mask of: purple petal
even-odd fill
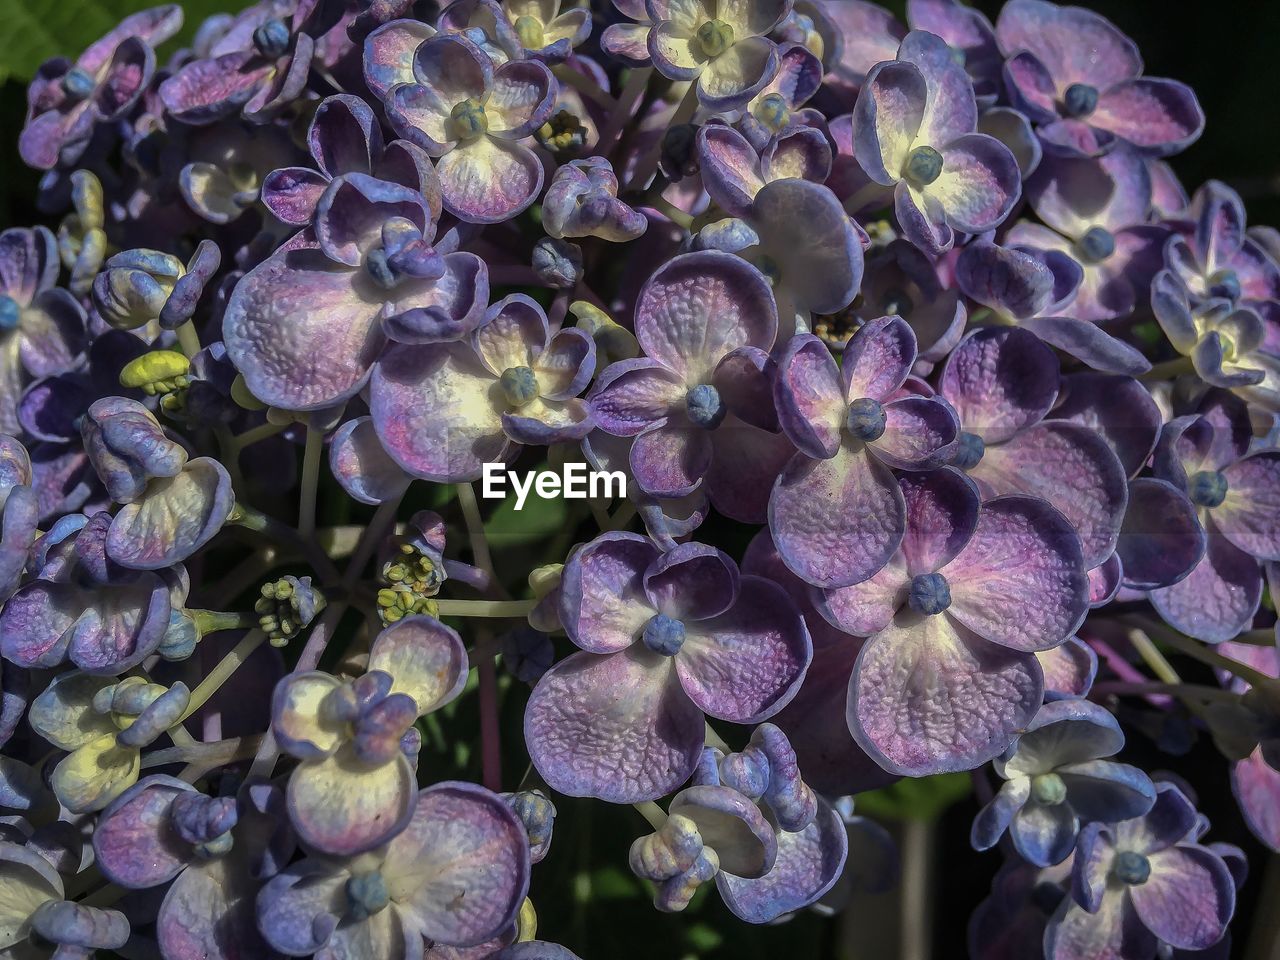
[[[1206,537],[1197,517],[1195,508],[1181,491],[1165,481],[1153,478],[1141,478],[1130,482],[1129,502],[1116,549],[1122,564],[1125,585],[1137,590],[1149,590],[1172,585],[1190,574],[1205,554]]]
[[[724,871],[715,879],[722,898],[736,916],[751,923],[767,923],[814,903],[833,886],[842,873],[848,850],[848,837],[841,818],[824,802],[820,802],[818,816],[805,829],[797,833],[779,831],[777,835],[778,852],[773,867],[761,878],[749,880]]]
[[[191,852],[172,829],[169,816],[174,799],[182,793],[195,791],[188,784],[166,776],[150,776],[141,781],[112,802],[102,813],[93,836],[93,845],[98,864],[110,881],[131,889],[142,889],[166,883],[177,875],[188,864]]]
[[[844,445],[831,460],[815,461],[798,454],[776,482],[769,504],[769,526],[787,566],[803,579],[820,587],[843,586],[869,578],[889,560],[901,541],[905,523],[905,509],[901,493],[889,470],[863,450]]]
[[[531,150],[521,143],[483,135],[456,147],[436,161],[444,207],[460,219],[472,223],[495,223],[510,219],[527,209],[541,192],[544,176],[542,164]]]
[[[1077,81],[1088,82],[1102,87],[1141,73],[1141,61],[1136,46],[1108,20],[1092,11],[1075,7],[1062,7],[1040,0],[1013,0],[1003,8],[996,25],[996,36],[1002,51],[1009,55],[1021,50],[1029,51],[1042,61],[1058,82],[1064,86]]]
[[[683,376],[689,385],[709,382],[712,371],[724,355],[740,347],[753,346],[768,351],[773,345],[778,323],[776,306],[767,281],[757,270],[733,255],[712,251],[705,251],[677,256],[658,270],[645,284],[636,306],[635,333],[645,354]]]
[[[572,554],[565,566],[561,580],[561,621],[570,639],[581,648],[592,653],[609,653],[624,649],[635,640],[644,624],[653,614],[644,591],[644,573],[658,557],[658,550],[649,540],[634,534],[618,532],[604,534]]]
[[[915,335],[910,326],[900,316],[887,316],[863,324],[845,346],[842,356],[842,376],[847,400],[869,398],[882,402],[888,400],[906,379],[917,356]]]
[[[389,851],[382,868],[389,885],[412,891],[400,908],[427,940],[460,947],[473,946],[493,939],[513,923],[528,891],[530,863],[528,841],[522,824],[500,797],[476,785],[447,781],[424,789],[418,796],[413,819]],[[457,908],[461,897],[466,897],[470,906],[465,911]]]
[[[705,430],[690,426],[686,420],[683,425],[661,424],[637,436],[631,448],[630,463],[631,471],[642,490],[657,497],[680,497],[692,492],[702,481],[711,465],[713,454],[712,443]]]
[[[295,410],[322,409],[354,394],[364,386],[368,372],[386,342],[374,320],[380,303],[350,269],[334,265],[317,249],[280,250],[249,273],[235,287],[223,319],[223,334],[229,356],[243,375],[251,392],[265,403]],[[317,352],[314,345],[323,342],[326,349]]]
[[[739,588],[739,575],[736,565],[728,556],[715,548],[696,543],[684,543],[653,559],[643,576],[644,591],[649,606],[674,619],[685,621],[703,621],[721,616],[735,603]],[[712,626],[708,625],[702,629],[711,630]]]
[[[398,19],[385,24],[370,34],[365,40],[363,61],[365,81],[374,95],[385,101],[391,89],[400,84],[415,82],[413,67],[414,55],[421,44],[436,33],[431,26],[412,19]]]
[[[905,397],[885,404],[886,428],[884,434],[870,445],[875,456],[895,469],[916,470],[936,468],[950,458],[959,428],[955,414],[946,402],[930,397]]]
[[[1217,643],[1233,639],[1250,624],[1261,600],[1263,584],[1262,575],[1256,560],[1236,547],[1218,531],[1210,519],[1206,529],[1207,543],[1204,557],[1186,578],[1171,586],[1151,591],[1150,598],[1158,613],[1175,628],[1191,636],[1209,643]]]
[[[1237,547],[1258,559],[1280,559],[1280,452],[1261,452],[1240,460],[1222,472],[1228,483],[1227,499],[1213,512],[1214,523],[1218,530]]]
[[[1160,410],[1145,386],[1130,377],[1078,372],[1063,378],[1064,397],[1052,413],[1053,419],[1067,420],[1090,427],[1108,441],[1130,477],[1136,475],[1147,462],[1155,447],[1163,421]]]
[[[1114,551],[1128,498],[1127,482],[1121,465],[1105,441],[1090,429],[1071,423],[1049,421],[1024,431],[1006,443],[988,447],[982,460],[969,474],[996,494],[1019,493],[1043,498],[1063,513],[1080,536],[1086,570],[1106,559]]]
[[[811,642],[803,620],[785,592],[773,582],[747,575],[735,604],[724,613],[704,622],[686,623],[686,642],[675,659],[679,680],[692,701],[702,710],[714,717],[740,723],[756,723],[778,712],[796,693],[811,657]]]
[[[1042,677],[1035,657],[987,644],[945,615],[924,617],[908,611],[864,646],[852,676],[848,720],[857,741],[888,771],[913,776],[972,769],[1000,754],[1031,719],[1042,700]]]
[[[1058,362],[1051,350],[1031,333],[1014,328],[984,328],[971,333],[953,352],[942,372],[940,391],[956,410],[964,429],[979,436],[988,444],[1000,443],[1041,420],[1051,408],[1059,389]]]
[[[1143,77],[1121,82],[1104,91],[1098,100],[1097,108],[1089,119],[1092,124],[1158,156],[1166,156],[1179,152],[1198,138],[1203,130],[1205,118],[1194,92],[1187,86],[1176,81]]]
[[[330,469],[347,494],[362,503],[379,504],[399,497],[407,490],[411,479],[385,451],[378,440],[371,418],[361,417],[343,424],[332,438],[329,456]]]
[[[898,182],[917,134],[923,124],[928,100],[928,86],[924,76],[915,64],[897,61],[880,63],[870,71],[859,95],[853,114],[854,153],[866,174],[877,183],[890,186]]]
[[[1180,845],[1151,855],[1151,879],[1129,891],[1133,907],[1148,929],[1163,941],[1177,948],[1195,950],[1207,948],[1221,939],[1235,909],[1235,884],[1224,862],[1205,848],[1188,845]]]
[[[985,134],[969,133],[950,142],[942,148],[943,170],[937,180],[925,189],[927,196],[937,199],[944,207],[947,224],[958,232],[979,233],[993,229],[1006,219],[1021,195],[1021,175],[1016,159],[1003,143]]]
[[[407,472],[434,482],[463,482],[479,478],[485,462],[498,462],[510,455],[510,444],[503,432],[500,413],[489,398],[495,379],[484,368],[470,346],[459,343],[392,346],[375,369],[371,385],[370,410],[384,448]]]
[[[545,673],[532,693],[526,710],[524,726],[526,744],[535,767],[552,788],[571,796],[590,796],[616,803],[635,803],[660,797],[683,784],[694,770],[703,744],[703,714],[681,689],[668,660],[638,645],[603,657],[584,652],[574,654]]]
[[[798,334],[789,341],[780,357],[773,392],[780,425],[797,448],[807,456],[818,459],[834,456],[840,444],[844,423],[846,402],[839,372],[830,351],[824,342],[810,334]],[[869,352],[872,345],[865,339],[859,342]]]
[[[1088,609],[1088,581],[1083,571],[1079,542],[1067,519],[1043,501],[1027,497],[1004,497],[983,503],[972,538],[954,560],[940,571],[948,579],[953,603],[948,612],[984,639],[1022,651],[1046,650],[1065,640],[1081,623]]]
[[[107,539],[107,553],[117,563],[133,569],[159,569],[185,560],[216,535],[231,515],[235,497],[229,474],[218,461],[203,457],[189,461],[177,477],[153,479],[142,500],[124,506],[114,517]]]

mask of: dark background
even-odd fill
[[[966,841],[977,803],[962,776],[881,794],[860,804],[897,834],[909,833],[929,854],[908,872],[920,899],[904,913],[899,893],[863,900],[859,907],[831,920],[809,912],[785,925],[755,929],[735,920],[706,889],[686,914],[673,917],[656,913],[626,867],[627,849],[644,824],[631,809],[556,797],[560,812],[551,856],[535,870],[532,896],[540,915],[539,937],[566,943],[586,960],[705,958],[839,958],[843,960],[920,960],[965,957],[964,930],[971,911],[986,894],[1001,856],[971,852]],[[1180,79],[1195,88],[1208,119],[1203,138],[1172,163],[1189,191],[1208,178],[1222,179],[1244,195],[1253,224],[1280,224],[1280,85],[1276,75],[1280,5],[1254,0],[1190,6],[1149,0],[1100,0],[1089,5],[1109,17],[1140,45],[1149,74]],[[0,0],[0,23],[13,28],[0,49],[0,76],[13,74],[0,89],[0,228],[40,222],[34,206],[38,175],[20,164],[15,145],[23,122],[25,85],[19,60],[30,61],[32,49],[74,55],[101,32],[102,11],[84,19],[58,13],[65,0]],[[1227,785],[1227,764],[1203,738],[1180,759],[1157,753],[1151,740],[1131,726],[1126,759],[1154,772],[1171,767],[1187,778],[1214,825],[1210,839],[1238,843],[1249,853],[1251,872],[1236,914],[1232,957],[1265,960],[1279,958],[1280,870],[1273,856],[1263,909],[1257,909],[1269,855],[1244,830]],[[429,742],[423,770],[478,778],[477,759],[467,750]],[[516,686],[505,699],[503,721],[508,764],[524,768],[519,746],[524,695]],[[467,696],[448,719],[448,738],[478,730],[474,696]],[[750,531],[727,524],[707,531],[707,538],[740,555]],[[112,15],[135,0],[97,0]],[[902,928],[914,929],[914,947],[901,945]],[[995,19],[1000,4],[981,1],[977,5]],[[77,40],[77,18],[95,30]],[[216,7],[207,0],[197,0],[201,14]]]

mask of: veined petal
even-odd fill
[[[848,719],[856,740],[888,771],[913,776],[972,769],[1002,753],[1033,716],[1042,699],[1042,676],[1035,657],[986,643],[945,614],[928,617],[907,610],[863,647],[852,677]]]
[[[542,189],[544,175],[542,166],[536,155],[521,143],[481,135],[444,155],[437,163],[445,208],[463,221],[475,223],[494,223],[512,218],[527,208]]]
[[[571,555],[562,572],[560,614],[565,630],[573,642],[583,649],[593,653],[609,653],[624,649],[636,640],[643,625],[655,612],[644,593],[643,574],[658,557],[658,551],[651,541],[633,533],[617,532],[603,534]]]
[[[287,790],[289,817],[300,838],[311,846],[330,854],[349,856],[369,851],[398,833],[411,817],[416,793],[416,778],[407,757],[398,752],[390,763],[371,766],[360,762],[349,743],[328,758],[300,763],[290,777]]]
[[[754,36],[736,41],[723,53],[704,64],[697,80],[698,99],[706,109],[722,111],[741,108],[775,78],[779,67],[779,58],[776,43],[762,36]]]
[[[1021,176],[1015,157],[1003,143],[985,134],[970,133],[950,142],[942,148],[943,166],[941,175],[923,191],[938,200],[945,211],[948,224],[957,231],[968,233],[981,233],[993,229],[1006,219],[1021,194]]]
[[[417,346],[399,345],[389,350],[375,371],[371,387],[370,408],[379,437],[388,453],[409,473],[436,482],[463,482],[479,478],[484,463],[501,461],[509,455],[510,444],[503,432],[500,413],[491,397],[496,380],[483,368],[471,347],[460,342]]]
[[[1207,948],[1220,940],[1234,911],[1236,890],[1234,881],[1224,862],[1208,849],[1187,844],[1176,846],[1150,854],[1151,878],[1147,883],[1136,886],[1129,892],[1133,907],[1148,929],[1163,941],[1179,949],[1198,950]]]
[[[401,84],[417,82],[413,70],[414,56],[419,46],[437,32],[429,25],[413,19],[397,19],[382,25],[365,39],[363,60],[365,81],[374,95],[384,101],[392,88]]]
[[[446,705],[459,695],[466,682],[469,668],[466,650],[458,634],[451,628],[430,616],[414,615],[400,620],[384,629],[374,641],[370,651],[368,670],[380,670],[392,676],[391,694],[403,693],[413,698],[422,716]]]
[[[615,803],[636,803],[661,797],[684,783],[693,772],[703,744],[703,714],[684,693],[669,660],[637,645],[605,656],[578,652],[555,666],[540,680],[528,702],[524,724],[525,738],[533,764],[551,787],[570,796],[591,796]]]
[[[905,524],[905,509],[900,491],[889,469],[869,454],[863,445],[844,443],[833,459],[816,461],[798,454],[778,479],[769,502],[769,526],[787,566],[800,577],[820,587],[839,587],[864,580],[882,568],[900,544]]]
[[[865,172],[875,182],[888,186],[898,182],[924,119],[928,96],[927,83],[919,68],[909,63],[893,61],[878,64],[868,74],[854,109],[853,122],[854,154]]]
[[[113,519],[107,537],[106,549],[111,559],[123,566],[143,570],[160,569],[185,560],[216,535],[231,515],[235,496],[227,469],[211,458],[201,457],[188,462],[177,476],[152,479],[141,501],[124,505]]]
[[[1247,457],[1228,467],[1223,473],[1228,485],[1227,497],[1213,513],[1215,527],[1233,544],[1259,560],[1280,560],[1280,453],[1264,451]]]

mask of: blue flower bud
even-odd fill
[[[862,398],[852,402],[849,406],[846,418],[846,427],[851,435],[864,442],[871,442],[877,440],[884,434],[886,427],[886,417],[883,407],[877,400]]]
[[[930,146],[920,146],[912,150],[907,159],[904,170],[904,177],[918,187],[928,186],[939,178],[943,170],[944,161],[940,152]]]
[[[376,870],[354,875],[346,882],[345,889],[349,917],[355,920],[364,920],[386,908],[390,899],[385,883],[380,871]]]
[[[1188,479],[1188,498],[1196,505],[1211,508],[1215,508],[1221,505],[1225,499],[1228,492],[1228,481],[1222,473],[1217,471],[1208,470],[1197,472]]]
[[[61,78],[61,86],[65,94],[74,101],[83,101],[93,94],[95,82],[92,76],[80,67],[73,67]]]
[[[287,25],[280,19],[272,18],[259,26],[253,33],[253,42],[255,47],[263,56],[275,58],[284,54],[288,48],[289,42],[289,31]]]
[[[685,639],[685,627],[681,621],[660,613],[655,615],[646,623],[642,635],[642,641],[651,651],[667,657],[675,656],[683,646]]]
[[[1109,258],[1115,252],[1115,240],[1113,234],[1102,226],[1094,226],[1089,228],[1076,244],[1077,251],[1088,264],[1099,263]]]
[[[715,387],[709,384],[699,384],[687,392],[686,399],[686,408],[690,421],[696,426],[708,430],[716,428],[723,422],[728,411]]]
[[[1085,117],[1093,113],[1097,106],[1100,92],[1093,86],[1082,83],[1072,83],[1065,92],[1063,99],[1063,105],[1068,116],[1076,118]]]
[[[1216,271],[1208,278],[1207,291],[1210,297],[1230,300],[1234,302],[1240,297],[1242,290],[1238,275],[1234,270],[1228,268]]]
[[[20,321],[21,315],[21,309],[18,303],[8,295],[0,294],[0,332],[7,332],[16,329]]]
[[[951,596],[948,583],[944,575],[937,572],[915,576],[910,583],[908,602],[910,607],[917,612],[926,615],[934,615],[942,613],[951,605]]]
[[[1111,870],[1112,875],[1126,885],[1141,885],[1149,879],[1151,871],[1151,866],[1147,856],[1131,851],[1121,851],[1116,856],[1113,862]]]
[[[573,289],[583,276],[583,256],[580,246],[565,240],[545,236],[535,244],[532,255],[532,268],[541,280],[558,289]]]
[[[960,432],[955,453],[952,460],[952,465],[963,470],[970,470],[980,462],[985,452],[985,445],[982,439],[975,434],[968,432]]]
[[[171,610],[169,624],[157,651],[162,658],[169,661],[180,661],[189,658],[194,651],[199,638],[199,632],[193,619],[182,610]]]

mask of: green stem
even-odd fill
[[[1090,691],[1090,697],[1110,695],[1126,695],[1141,696],[1164,695],[1195,701],[1238,701],[1238,695],[1228,690],[1195,684],[1160,682],[1135,682],[1109,681],[1096,684]]]
[[[497,580],[478,504],[473,486],[468,483],[459,483],[457,487],[457,493],[468,534],[474,565],[489,574],[491,581],[496,584]]]
[[[694,217],[676,206],[661,196],[652,199],[651,205],[679,227],[691,232],[694,224]]]
[[[267,422],[258,426],[245,431],[231,438],[233,448],[238,452],[251,445],[281,433],[285,429],[285,425],[280,425]]]
[[[194,620],[197,630],[201,636],[221,631],[244,629],[250,629],[257,625],[258,619],[255,615],[248,613],[224,612],[200,609],[186,611]]]
[[[575,89],[585,97],[602,107],[606,111],[612,113],[618,106],[616,102],[593,81],[584,75],[568,67],[562,65],[553,68],[554,75],[560,82]]]
[[[636,108],[643,97],[653,72],[652,68],[645,67],[632,69],[615,107],[610,113],[608,122],[600,132],[595,151],[599,155],[608,157],[623,131],[634,116]]]
[[[1135,628],[1128,631],[1128,638],[1131,644],[1160,680],[1167,684],[1181,684],[1181,678],[1169,662],[1160,652],[1150,638],[1144,631]]]
[[[1180,652],[1212,667],[1225,671],[1255,686],[1280,694],[1280,681],[1238,661],[1225,657],[1201,643],[1163,625],[1155,623],[1144,618],[1135,617],[1130,619],[1149,633],[1156,633],[1161,640]]]
[[[1147,382],[1170,380],[1180,375],[1194,372],[1194,366],[1190,357],[1180,357],[1175,358],[1155,365],[1149,371],[1138,376],[1140,380]]]
[[[305,556],[320,575],[322,582],[327,585],[333,585],[340,582],[339,574],[331,559],[325,555],[313,538],[304,538],[293,528],[241,502],[237,501],[228,523],[265,535],[279,544],[290,548]]]
[[[177,763],[185,763],[210,768],[246,759],[254,755],[261,743],[263,734],[204,743],[196,743],[153,751],[142,757],[141,768],[146,769]]]
[[[323,451],[323,433],[314,427],[309,426],[307,430],[302,470],[298,528],[300,535],[305,539],[310,539],[314,536],[316,521],[316,507],[320,468]]]
[[[179,723],[196,713],[248,658],[267,637],[261,630],[250,630],[237,644],[213,669],[192,692],[187,708]]]
[[[666,813],[653,800],[640,803],[634,804],[634,808],[647,820],[654,830],[660,830],[668,818]]]
[[[380,504],[362,536],[342,577],[343,584],[349,588],[355,584],[377,547],[387,535],[389,530],[394,524],[401,498],[397,497]]]
[[[521,619],[527,617],[536,605],[537,600],[474,600],[438,599],[439,616],[450,616]]]

